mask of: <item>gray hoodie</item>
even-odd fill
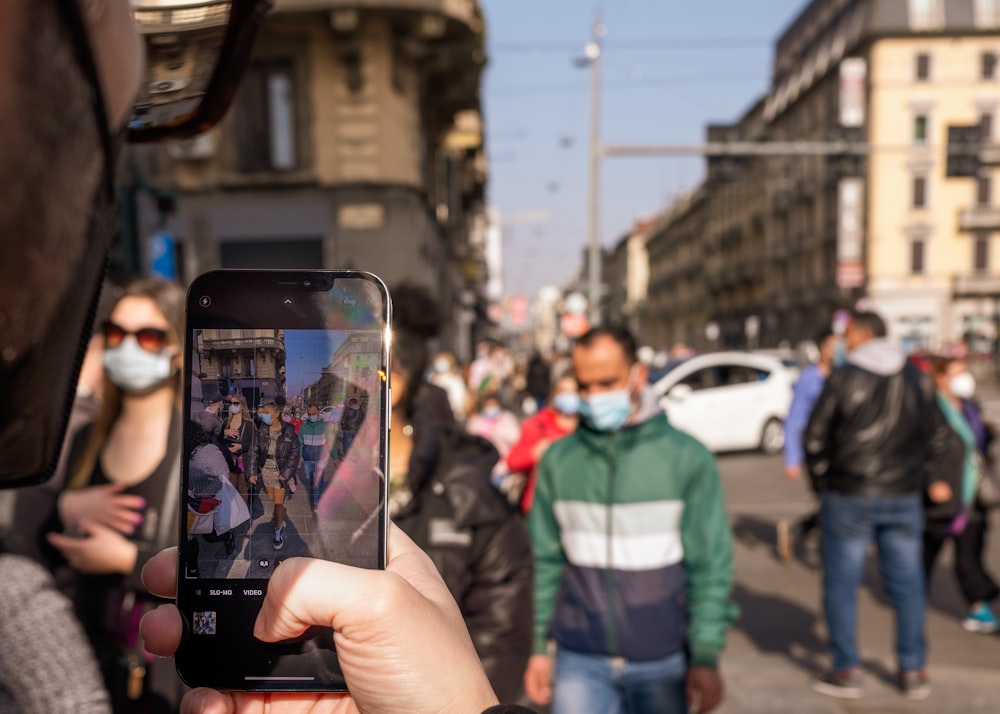
[[[899,373],[904,367],[906,363],[906,357],[900,347],[886,338],[873,338],[854,348],[848,355],[847,361],[869,372],[882,376],[889,376]]]

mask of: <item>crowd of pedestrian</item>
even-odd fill
[[[823,604],[832,661],[831,670],[813,684],[817,692],[851,700],[864,695],[857,643],[857,595],[870,545],[875,543],[882,578],[896,615],[898,686],[908,700],[926,699],[931,690],[926,661],[925,610],[936,559],[946,540],[955,542],[955,575],[969,608],[962,627],[971,632],[996,633],[1000,626],[991,604],[1000,593],[982,560],[995,480],[989,449],[995,428],[985,421],[975,399],[975,381],[964,362],[951,356],[910,358],[888,337],[884,321],[874,312],[855,311],[840,335],[828,330],[818,335],[819,361],[800,373],[786,424],[785,477],[795,481],[805,470],[821,507],[798,522],[780,521],[777,525],[778,556],[789,561],[793,556],[793,546],[815,530],[820,531],[819,550],[823,576]]]
[[[715,459],[701,443],[670,425],[648,383],[649,369],[628,330],[598,326],[577,340],[569,354],[517,358],[498,341],[482,340],[468,366],[431,347],[442,326],[434,299],[422,287],[395,286],[389,507],[391,519],[431,558],[460,612],[499,701],[551,706],[552,712],[611,711],[711,711],[723,698],[717,661],[738,611],[732,600],[732,542]],[[137,579],[145,560],[171,542],[178,507],[188,510],[187,577],[198,577],[200,542],[220,543],[228,557],[240,546],[237,526],[249,520],[255,494],[270,501],[274,550],[284,547],[285,505],[300,478],[313,512],[364,423],[366,407],[356,396],[331,409],[278,396],[249,407],[243,393],[205,393],[182,445],[180,437],[180,289],[164,281],[142,280],[113,295],[95,342],[96,370],[84,369],[77,399],[82,414],[67,449],[64,471],[52,484],[23,491],[9,551],[46,568],[72,608],[114,711],[174,711],[184,689],[170,665],[146,653],[137,625],[159,600]],[[994,432],[975,403],[975,379],[955,357],[929,358],[923,370],[888,339],[879,316],[858,311],[840,335],[825,329],[816,338],[819,360],[800,372],[786,424],[785,477],[809,479],[820,507],[799,521],[778,523],[778,554],[787,561],[811,532],[818,531],[832,670],[814,683],[817,692],[853,699],[863,694],[856,637],[856,596],[869,544],[877,545],[881,571],[896,614],[900,690],[911,700],[929,695],[923,615],[937,557],[946,542],[954,542],[956,578],[969,606],[963,626],[972,633],[1000,630],[993,604],[1000,592],[982,560],[991,507],[980,490],[991,469],[989,448]],[[189,497],[179,505],[170,498],[181,458],[189,463]]]

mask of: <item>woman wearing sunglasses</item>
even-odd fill
[[[59,499],[59,517],[67,534],[51,532],[47,538],[77,573],[73,591],[77,611],[97,655],[116,711],[165,712],[178,701],[178,680],[171,663],[147,659],[138,636],[138,620],[145,611],[153,608],[154,599],[141,584],[140,573],[145,562],[160,549],[176,543],[177,498],[181,443],[180,405],[184,293],[179,287],[166,281],[149,279],[130,284],[115,305],[103,329],[105,381],[103,408],[84,440],[73,445],[67,489]]]
[[[248,489],[245,473],[246,462],[251,452],[255,431],[253,420],[250,414],[245,396],[237,393],[228,395],[224,399],[224,412],[226,416],[223,428],[223,439],[228,450],[230,464],[230,480],[246,501]]]

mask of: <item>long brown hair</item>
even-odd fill
[[[122,401],[122,390],[105,375],[103,397],[101,409],[91,428],[82,451],[72,466],[66,488],[70,490],[82,489],[88,485],[100,452],[113,425],[121,413]],[[143,278],[130,283],[122,292],[116,304],[127,297],[145,298],[153,302],[169,324],[168,335],[170,342],[178,347],[179,354],[183,354],[184,341],[183,336],[185,301],[184,291],[176,284],[159,278]],[[172,382],[178,410],[182,397],[182,370],[178,369]]]
[[[227,407],[227,411],[224,428],[229,428],[236,415],[228,412],[228,402],[230,398],[234,397],[238,399],[240,403],[240,414],[242,421],[251,422],[252,424],[252,418],[249,411],[245,395],[237,392],[226,397]]]

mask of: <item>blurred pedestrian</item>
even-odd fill
[[[428,358],[427,340],[435,337],[440,328],[439,310],[434,299],[421,288],[404,284],[391,290],[395,304],[392,349],[392,447],[390,453],[390,511],[393,521],[430,555],[465,618],[473,642],[500,701],[514,704],[521,696],[522,676],[531,648],[531,612],[532,562],[529,538],[521,517],[489,483],[490,471],[499,459],[495,448],[484,439],[467,434],[449,418],[441,419],[441,403],[447,404],[443,390],[424,381]]]
[[[186,553],[185,560],[187,564],[186,577],[196,578],[201,576],[198,560],[200,551],[199,538],[204,538],[211,542],[224,542],[224,550],[227,557],[235,553],[236,543],[233,528],[249,520],[249,513],[245,502],[236,494],[241,509],[239,515],[234,516],[230,511],[232,505],[226,489],[235,493],[235,488],[230,481],[229,463],[217,438],[196,421],[191,424],[185,435],[184,457],[188,459],[187,522],[187,540],[180,546]],[[221,511],[224,507],[226,515],[223,519]]]
[[[248,486],[246,470],[254,445],[256,431],[245,396],[237,391],[226,396],[224,400],[226,406],[222,437],[226,455],[230,470],[230,480],[244,499],[248,499]]]
[[[534,501],[528,519],[536,560],[534,653],[525,674],[525,687],[531,700],[542,705],[552,700],[554,714],[602,714],[615,711],[656,714],[683,714],[690,711],[710,712],[722,701],[722,683],[717,660],[737,611],[730,599],[732,583],[732,539],[715,458],[700,442],[670,426],[647,382],[648,368],[637,361],[635,338],[623,327],[596,327],[579,338],[573,351],[573,365],[581,396],[581,422],[576,431],[551,445],[541,459]],[[550,638],[555,644],[555,663],[551,655]]]
[[[818,362],[806,366],[801,372],[793,388],[793,396],[785,422],[784,457],[786,480],[795,481],[800,478],[803,461],[803,434],[811,412],[822,390],[824,382],[836,366],[841,366],[846,358],[846,352],[839,337],[828,328],[821,331],[814,340],[819,350]],[[784,518],[777,523],[777,550],[779,557],[786,561],[792,560],[794,541],[805,538],[817,528],[819,523],[819,510],[815,509],[805,517],[793,523]]]
[[[3,552],[0,547],[0,649],[0,711],[10,714],[45,714],[70,711],[76,714],[111,714],[111,703],[89,641],[73,611],[73,604],[56,586],[51,574],[39,564],[26,557]]]
[[[538,463],[552,443],[574,431],[578,425],[580,400],[575,375],[570,371],[558,377],[553,386],[548,405],[544,406],[538,413],[525,420],[521,426],[521,436],[507,455],[506,462],[509,473],[522,475],[518,501],[522,513],[528,514],[532,505],[536,483]]]
[[[428,381],[432,384],[441,388],[446,392],[450,406],[457,421],[464,422],[469,399],[469,393],[455,357],[448,351],[438,353],[433,359],[431,372]]]
[[[492,354],[495,344],[490,340],[481,340],[477,343],[475,356],[468,366],[467,384],[470,393],[473,397],[489,386],[495,386],[495,382],[491,385],[494,379]]]
[[[60,528],[56,509],[58,500],[65,487],[71,465],[70,454],[78,436],[86,433],[101,411],[105,379],[103,360],[104,344],[103,325],[120,294],[120,288],[105,283],[99,302],[94,326],[87,344],[77,382],[75,395],[58,463],[52,476],[46,483],[9,492],[14,499],[13,516],[10,524],[5,524],[4,545],[7,551],[26,556],[52,570],[65,562],[61,555],[46,541],[46,535],[49,530]]]
[[[988,512],[977,498],[977,487],[988,465],[988,450],[993,436],[973,398],[976,384],[964,361],[955,358],[939,357],[932,361],[932,372],[937,388],[938,403],[948,423],[960,438],[963,446],[961,459],[954,470],[960,475],[954,488],[957,514],[947,512],[944,517],[932,518],[929,513],[923,542],[924,566],[928,589],[932,581],[934,564],[944,543],[950,539],[954,541],[954,568],[957,581],[969,608],[962,625],[967,631],[991,634],[1000,630],[1000,621],[990,605],[1000,594],[996,580],[985,570],[984,551],[988,526]]]
[[[272,545],[275,550],[282,549],[284,542],[286,482],[295,475],[300,459],[300,443],[292,424],[282,421],[279,408],[274,399],[266,399],[257,410],[262,422],[256,434],[251,460],[249,482],[253,488],[263,487],[273,504],[273,518],[274,532]]]
[[[355,396],[351,396],[346,402],[339,422],[340,442],[340,453],[342,458],[346,456],[357,434],[364,422],[367,410]]]
[[[532,355],[527,365],[525,377],[525,387],[528,397],[534,400],[536,412],[541,409],[549,397],[552,390],[551,368],[549,362],[537,349]]]
[[[490,441],[497,450],[500,457],[498,464],[499,469],[505,472],[504,460],[511,449],[520,437],[521,429],[519,421],[512,411],[503,407],[499,393],[492,391],[487,391],[478,397],[476,411],[468,417],[466,424],[467,431],[471,434],[480,436]]]
[[[810,417],[805,434],[806,462],[814,489],[819,494],[824,610],[833,661],[832,671],[814,683],[815,690],[830,696],[855,699],[863,695],[856,641],[856,599],[870,542],[876,542],[883,579],[897,617],[898,686],[907,700],[925,699],[931,689],[925,666],[926,645],[924,627],[926,596],[922,563],[923,493],[928,487],[935,500],[941,500],[947,489],[947,483],[928,484],[937,464],[945,458],[950,431],[937,405],[931,380],[910,363],[900,348],[887,339],[885,324],[876,313],[854,311],[846,326],[844,338],[848,352],[847,363],[829,375]]]
[[[179,702],[181,685],[172,664],[147,657],[137,630],[141,615],[155,606],[156,600],[143,586],[139,577],[144,563],[158,551],[176,542],[181,441],[180,406],[184,293],[177,285],[158,279],[145,279],[128,285],[103,326],[105,383],[102,410],[72,461],[67,489],[60,498],[57,510],[67,534],[52,532],[47,537],[79,575],[75,588],[76,608],[98,658],[115,711],[157,712],[169,710]]]
[[[216,391],[209,393],[203,397],[203,402],[206,407],[195,415],[195,420],[199,425],[203,429],[215,438],[221,438],[221,434],[224,421],[222,410],[224,403],[221,393]]]
[[[310,501],[313,512],[315,512],[321,496],[324,476],[324,467],[328,453],[327,434],[328,425],[321,420],[319,413],[319,406],[315,403],[309,403],[307,407],[306,418],[301,427],[298,434],[301,448],[300,462],[310,494]]]

